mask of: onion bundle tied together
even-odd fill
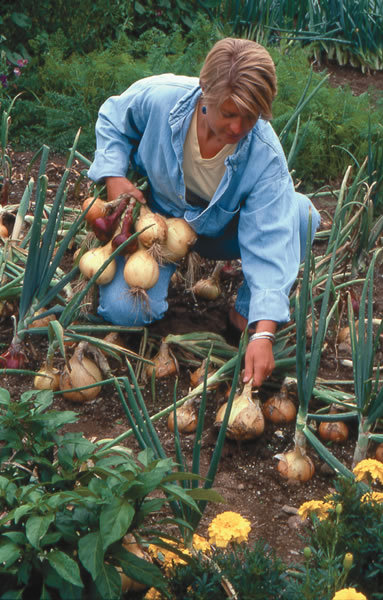
[[[86,279],[90,279],[105,263],[109,258],[113,251],[112,243],[111,241],[104,246],[92,248],[82,255],[79,262],[79,267],[82,274]],[[115,259],[113,259],[104,269],[96,280],[96,285],[104,285],[112,281],[116,273],[117,268]]]
[[[139,236],[139,244],[157,261],[161,263],[163,259],[163,246],[166,242],[168,231],[166,220],[161,215],[154,213],[145,204],[141,208],[139,217],[135,224],[135,231],[142,231]]]
[[[258,397],[252,399],[252,380],[244,385],[243,391],[234,397],[228,422],[226,434],[229,439],[234,439],[240,441],[250,440],[259,436],[263,433],[265,426],[265,421]],[[217,413],[214,425],[220,427],[223,421],[227,405],[225,402],[220,408]]]

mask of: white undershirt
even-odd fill
[[[183,163],[184,179],[186,188],[204,200],[210,201],[214,194],[225,172],[226,168],[224,162],[227,156],[233,153],[236,148],[236,144],[226,144],[213,158],[203,158],[201,157],[197,134],[197,108],[194,112],[192,119],[184,144],[184,158]]]

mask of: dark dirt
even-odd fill
[[[226,441],[222,458],[214,487],[222,494],[226,501],[224,505],[208,505],[199,529],[201,535],[212,517],[223,510],[235,510],[250,520],[252,525],[251,539],[262,539],[268,542],[286,562],[296,561],[303,543],[299,535],[303,532],[302,525],[294,512],[304,501],[323,498],[332,488],[333,475],[311,448],[309,453],[315,465],[315,476],[306,484],[289,483],[280,477],[276,469],[277,463],[276,454],[292,448],[295,425],[277,426],[267,422],[265,433],[257,440],[239,445],[235,442]],[[209,331],[221,334],[232,344],[237,343],[227,328],[227,314],[241,276],[239,265],[234,263],[234,274],[223,279],[223,293],[217,300],[209,302],[196,300],[184,284],[173,285],[169,294],[169,312],[162,321],[149,327],[149,336],[159,340],[162,335],[200,331]],[[97,399],[82,405],[72,404],[60,395],[56,396],[54,407],[58,409],[69,409],[78,411],[79,421],[71,430],[82,431],[89,438],[117,437],[128,429],[128,423],[118,398],[112,387],[108,385]],[[356,95],[373,86],[378,94],[383,90],[383,72],[364,75],[353,68],[328,65],[331,86],[349,85]],[[202,450],[202,474],[206,470],[215,444],[216,432],[213,425],[216,408],[222,401],[224,392],[224,388],[210,394]],[[27,179],[26,172],[33,153],[14,153],[10,152],[12,163],[11,204],[19,202]],[[150,413],[154,414],[172,403],[175,375],[158,382],[156,400],[152,399],[148,383],[143,391]],[[341,366],[334,347],[330,343],[324,352],[320,375],[327,379],[352,380],[352,370]],[[29,359],[28,368],[37,371],[45,358],[46,342],[39,336],[31,336],[26,342],[26,352]],[[32,387],[32,377],[23,377],[7,374],[1,376],[0,385],[8,389],[16,400],[21,392]],[[60,156],[51,156],[47,170],[49,181],[48,194],[53,197],[64,170],[65,160]],[[351,426],[349,440],[346,445],[330,448],[344,464],[350,468],[356,432]],[[76,162],[67,202],[79,206],[87,193],[86,184],[79,191],[74,189],[74,181],[84,166]],[[174,452],[173,436],[168,430],[165,418],[155,424],[164,448],[171,456]],[[9,345],[12,335],[12,323],[10,318],[0,318],[0,352],[4,351]],[[279,389],[284,374],[276,372],[261,392],[263,400]],[[188,368],[181,362],[177,398],[185,396],[189,388]],[[184,451],[189,457],[193,444],[193,434],[183,436]],[[137,348],[137,334],[123,336],[127,346]],[[110,365],[114,373],[121,375],[127,371],[125,367],[111,361]],[[316,204],[320,209],[331,209],[333,200],[329,197]],[[206,261],[202,266],[202,274],[210,274],[213,266]],[[136,450],[137,446],[132,436],[124,442]],[[382,306],[377,304],[376,309],[380,314]],[[352,386],[348,386],[347,391],[352,391]],[[153,346],[151,356],[156,351]]]

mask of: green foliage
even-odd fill
[[[360,501],[366,490],[353,480],[340,478],[334,482],[335,492],[331,495],[335,505],[341,505],[342,511],[331,510],[327,519],[320,521],[314,519],[314,526],[309,535],[308,542],[312,552],[312,557],[309,564],[311,580],[317,579],[318,590],[328,579],[329,570],[342,565],[345,553],[351,553],[353,557],[353,564],[347,579],[347,586],[356,588],[362,592],[371,600],[381,600],[383,587],[383,507],[382,503],[370,501]],[[315,594],[309,598],[316,599]]]
[[[156,566],[130,553],[122,544],[124,535],[131,530],[146,537],[164,535],[160,529],[146,528],[146,523],[152,513],[156,514],[157,528],[162,527],[158,515],[173,498],[171,491],[175,486],[171,482],[189,476],[185,473],[172,472],[176,466],[171,459],[153,459],[150,451],[142,451],[136,460],[127,448],[112,444],[105,450],[101,444],[93,444],[80,433],[59,433],[62,426],[76,421],[76,414],[70,411],[50,411],[53,398],[52,391],[28,391],[18,401],[12,401],[7,390],[0,388],[0,461],[1,465],[0,492],[0,591],[2,598],[20,597],[27,598],[52,597],[65,600],[88,598],[115,600],[121,596],[121,584],[118,569],[138,581],[161,588],[163,584],[163,576]],[[177,494],[177,501],[197,508],[192,498]]]
[[[254,545],[245,546],[241,545],[235,545],[230,549],[216,549],[208,560],[199,553],[189,565],[179,565],[172,569],[169,579],[169,590],[174,598],[181,598],[193,600],[204,600],[211,597],[217,600],[224,600],[228,597],[222,585],[223,577],[228,580],[241,600],[264,600],[288,598],[285,591],[286,585],[285,566],[281,560],[277,558],[274,551],[266,544],[258,540]]]

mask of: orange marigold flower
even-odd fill
[[[323,520],[327,518],[329,509],[334,507],[334,504],[330,502],[311,500],[313,501],[308,501],[302,504],[298,509],[298,513],[302,520],[304,520],[312,513],[316,514],[319,520]]]
[[[372,492],[368,492],[361,497],[361,502],[366,502],[383,503],[383,493],[379,492],[371,491]]]
[[[215,546],[225,548],[231,542],[239,543],[247,541],[251,526],[250,522],[239,514],[231,511],[226,511],[216,516],[212,521],[208,528],[209,542]]]
[[[211,546],[209,542],[203,537],[197,534],[193,535],[192,545],[195,551],[200,551],[204,553],[208,553],[211,552]]]
[[[368,473],[372,479],[376,479],[383,483],[383,463],[375,459],[364,459],[357,464],[354,468],[353,471],[358,481],[363,480]]]
[[[332,600],[367,600],[366,596],[363,594],[356,591],[355,588],[347,588],[340,590],[335,594],[335,595]]]

